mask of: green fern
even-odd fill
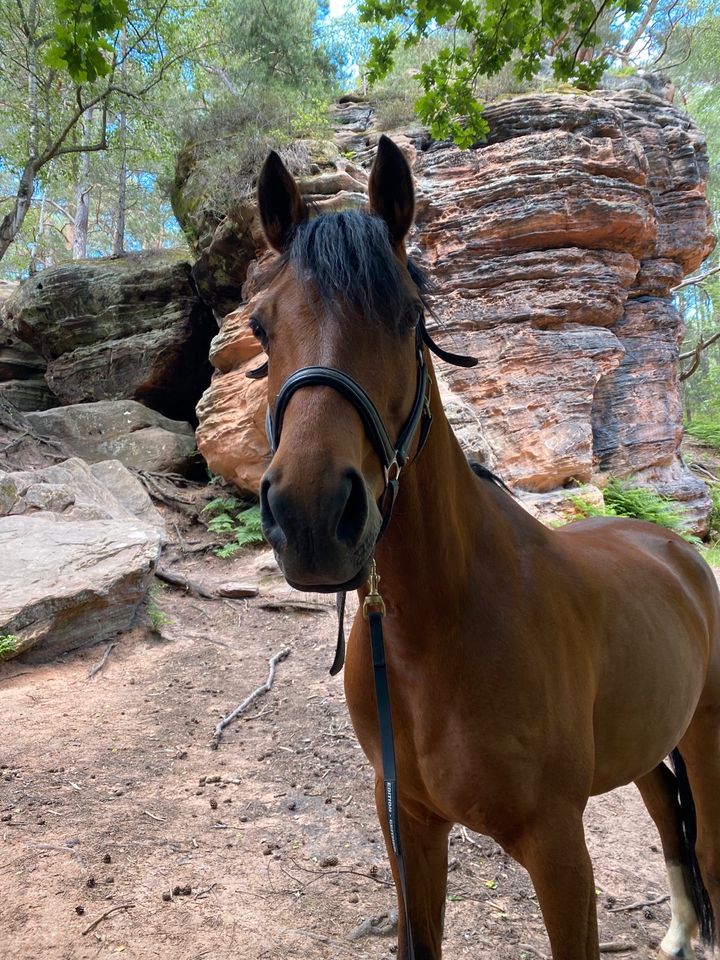
[[[234,497],[216,497],[207,503],[200,512],[210,514],[226,513],[240,507],[240,501]]]
[[[221,513],[211,518],[207,525],[208,530],[214,533],[231,534],[235,531],[236,522],[234,517],[227,513]]]
[[[245,547],[264,542],[264,537],[262,532],[260,508],[256,505],[247,509],[241,510],[233,515],[227,512],[221,513],[211,519],[208,524],[208,530],[225,535],[232,535],[232,541],[215,550],[216,556],[225,559],[230,557]]]
[[[578,497],[570,499],[579,513],[585,517],[602,516],[626,517],[657,523],[677,533],[691,542],[698,542],[697,538],[686,531],[682,514],[672,500],[646,487],[635,487],[624,484],[616,478],[612,478],[603,491],[604,507],[599,507]]]

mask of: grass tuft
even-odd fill
[[[685,432],[708,446],[720,451],[720,422],[714,420],[702,418],[697,418],[685,424]]]

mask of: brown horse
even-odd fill
[[[661,947],[666,955],[690,959],[699,917],[706,937],[718,934],[712,915],[720,916],[720,664],[718,592],[712,573],[695,549],[664,528],[631,519],[589,519],[551,531],[535,520],[485,472],[471,469],[443,413],[426,348],[418,270],[409,262],[403,245],[415,211],[412,178],[405,159],[391,141],[382,137],[369,182],[371,214],[344,212],[309,218],[295,183],[275,153],[263,166],[258,188],[261,219],[270,245],[280,254],[250,324],[269,357],[270,427],[278,444],[260,491],[264,528],[289,583],[299,589],[337,591],[358,588],[362,601],[373,555],[382,578],[387,654],[397,755],[400,825],[407,875],[407,922],[400,901],[399,958],[427,960],[441,957],[449,830],[456,821],[493,838],[529,871],[537,893],[555,960],[596,960],[599,956],[595,888],[581,821],[588,797],[634,780],[660,833],[669,875],[673,921]],[[389,842],[383,806],[379,736],[367,623],[358,614],[350,636],[345,681],[347,700],[358,739],[376,772],[378,810]],[[404,434],[407,457],[392,518],[378,541],[403,459],[390,464],[378,435],[383,425],[390,439]],[[426,400],[422,370],[429,370],[431,429]],[[374,426],[361,392],[383,422]],[[673,751],[675,773],[663,761]],[[398,866],[388,846],[397,885]]]

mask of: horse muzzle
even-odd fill
[[[261,481],[260,499],[263,533],[273,548],[278,562],[289,584],[300,591],[333,592],[354,589],[367,579],[374,548],[381,526],[381,514],[361,474],[352,466],[324,479],[323,489],[312,488],[305,496],[299,487],[284,480],[281,473],[270,467]]]

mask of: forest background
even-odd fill
[[[450,136],[463,147],[483,138],[483,101],[533,91],[584,90],[615,77],[656,70],[671,79],[676,103],[687,108],[707,137],[711,167],[708,194],[720,233],[720,0],[543,0],[538,5],[524,0],[416,0],[410,5],[392,0],[365,0],[359,7],[312,0],[31,0],[0,0],[0,279],[16,280],[71,259],[186,246],[169,202],[178,154],[189,142],[202,158],[199,170],[220,210],[226,210],[252,188],[253,178],[269,147],[283,148],[297,138],[321,138],[329,134],[328,107],[335,97],[351,91],[369,95],[376,104],[381,126],[390,129],[420,118],[436,137]],[[682,375],[686,416],[698,423],[720,423],[720,253],[716,252],[675,293],[687,323]]]

